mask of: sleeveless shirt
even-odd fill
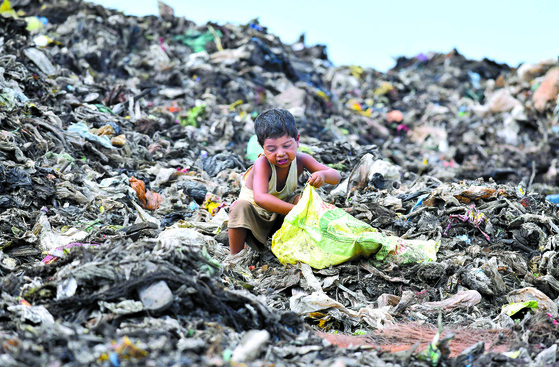
[[[272,195],[282,200],[286,199],[297,190],[297,159],[295,158],[291,163],[284,187],[281,191],[277,191],[277,179],[276,166],[269,163],[271,167],[271,175],[268,186],[268,194]],[[244,181],[238,199],[241,200],[246,200],[252,203],[257,209],[260,214],[266,217],[270,216],[274,213],[258,206],[254,201],[254,197],[253,190],[248,188]],[[252,166],[244,175],[247,176]]]

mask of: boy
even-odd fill
[[[279,229],[278,225],[283,221],[283,217],[293,208],[299,197],[294,195],[298,178],[305,168],[312,173],[307,183],[318,188],[325,183],[333,185],[338,184],[341,178],[339,172],[318,162],[314,158],[307,154],[296,152],[299,145],[299,137],[294,118],[286,109],[271,109],[260,114],[255,121],[255,131],[259,144],[263,147],[264,153],[256,160],[254,164],[243,176],[243,185],[238,200],[231,206],[228,227],[230,250],[232,255],[241,251],[244,247],[245,242],[257,250],[265,249],[266,242],[273,229]]]

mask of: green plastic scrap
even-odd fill
[[[512,303],[502,306],[502,312],[506,313],[509,317],[511,317],[519,312],[524,309],[537,309],[538,307],[538,302],[534,300],[531,300],[531,301]]]
[[[517,351],[506,352],[502,353],[504,355],[510,358],[514,359],[518,357],[521,353],[521,350],[517,350]]]
[[[300,143],[298,150],[301,152],[306,153],[310,155],[313,155],[314,153],[314,151],[308,146],[301,144]]]
[[[441,351],[432,343],[429,343],[425,350],[417,357],[421,360],[430,361],[432,366],[437,366],[439,363],[441,359],[442,355]]]
[[[442,331],[443,333],[442,322],[442,313],[439,308],[438,321],[438,328],[437,332],[430,343],[428,345],[425,350],[418,355],[418,359],[430,362],[433,367],[435,367],[439,365],[444,356],[448,356],[450,354],[450,350],[447,344],[455,337],[452,333],[447,335],[441,339]]]
[[[206,107],[203,103],[201,105],[193,107],[187,112],[186,116],[180,117],[179,122],[184,126],[191,126],[198,127],[198,118],[202,119],[205,115]]]
[[[328,167],[333,168],[337,170],[346,170],[350,168],[346,165],[340,162],[337,163],[335,163],[327,164]]]
[[[210,31],[202,32],[190,29],[183,35],[178,35],[174,36],[174,40],[182,43],[192,49],[194,53],[201,52],[206,50],[207,43],[215,40],[214,34]],[[222,33],[218,30],[214,32],[219,38],[222,37]]]
[[[111,108],[108,107],[101,104],[94,104],[94,105],[97,109],[99,112],[106,113],[114,114],[114,113]]]
[[[228,348],[223,351],[223,359],[226,363],[227,362],[231,359],[232,355],[232,350]]]
[[[0,106],[4,106],[6,110],[12,110],[15,106],[26,103],[30,100],[28,97],[20,91],[6,88],[2,88],[0,91]]]
[[[4,243],[0,243],[0,250],[2,250],[8,247],[12,244],[12,241],[8,241]]]
[[[252,162],[256,161],[256,160],[261,153],[263,153],[263,149],[258,142],[257,136],[253,135],[249,140],[248,145],[247,143],[246,157],[247,159],[252,161]]]
[[[21,229],[18,228],[14,226],[12,226],[11,229],[12,233],[17,236],[22,232]]]
[[[35,30],[39,29],[43,27],[43,24],[39,18],[35,16],[30,16],[32,17],[26,17],[25,19],[27,23],[26,31],[27,30],[31,32]]]
[[[217,271],[221,268],[221,264],[210,256],[205,247],[203,247],[201,251],[197,254],[200,255],[200,259],[204,261],[206,263],[201,265],[200,265],[199,269],[204,272],[210,276],[217,274]]]
[[[13,17],[17,17],[17,15],[15,11],[13,9],[9,0],[4,0],[0,6],[0,14],[5,14]]]

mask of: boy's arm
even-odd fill
[[[268,190],[269,178],[271,173],[271,169],[267,160],[266,157],[260,157],[255,161],[253,168],[253,190],[254,200],[257,205],[267,210],[281,214],[287,215],[294,205],[284,201],[272,195],[268,194]]]
[[[303,165],[303,167],[310,171],[312,174],[308,181],[309,184],[315,187],[319,188],[325,183],[332,185],[335,185],[339,183],[341,179],[340,173],[336,170],[322,164],[317,161],[311,156],[307,154],[303,153],[297,153],[297,159],[301,161]]]

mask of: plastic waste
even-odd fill
[[[559,206],[559,194],[551,194],[546,196],[546,200],[547,200],[554,204],[558,204]]]
[[[143,303],[140,301],[128,300],[124,300],[116,303],[107,302],[103,301],[99,301],[99,303],[101,310],[106,309],[112,313],[116,315],[125,315],[137,313],[145,309]]]
[[[67,131],[76,133],[80,136],[92,142],[98,143],[104,147],[109,149],[113,148],[111,141],[107,136],[99,136],[91,133],[88,126],[84,122],[80,122],[69,126],[68,127]]]
[[[12,8],[10,0],[4,0],[0,5],[0,14],[5,15],[14,16],[12,17],[17,17],[17,16],[16,12]]]
[[[529,287],[520,289],[514,290],[508,293],[506,297],[507,301],[511,303],[521,303],[531,301],[536,301],[538,310],[544,312],[551,314],[551,317],[555,317],[559,316],[558,311],[558,305],[542,292],[535,288]]]
[[[30,16],[32,17],[26,17],[25,19],[27,23],[27,25],[26,29],[31,32],[33,32],[42,28],[43,28],[44,24],[42,20],[40,18],[35,16]]]
[[[516,314],[523,310],[530,309],[537,309],[538,307],[538,302],[534,300],[529,301],[512,303],[507,305],[503,305],[501,313],[502,312],[511,317]]]
[[[361,256],[366,257],[375,254],[376,259],[400,263],[431,261],[435,261],[439,243],[433,240],[428,241],[416,240],[405,240],[395,236],[386,236],[364,222],[357,220],[343,210],[322,201],[314,187],[307,185],[298,204],[288,213],[281,228],[274,235],[272,241],[272,251],[282,263],[292,263],[303,262],[317,269],[339,264]]]
[[[70,243],[63,246],[57,247],[49,251],[48,250],[48,255],[44,257],[41,261],[46,264],[49,264],[64,256],[68,254],[73,247],[80,246],[97,246],[100,244],[91,243],[93,244],[75,243]],[[83,231],[82,235],[86,235],[87,233]]]
[[[138,290],[139,297],[142,303],[146,309],[155,312],[159,312],[164,310],[171,306],[174,300],[174,296],[167,284],[164,280],[159,280],[146,287],[144,287]]]
[[[482,298],[481,294],[475,290],[465,290],[457,293],[451,297],[441,301],[435,302],[427,302],[410,306],[410,309],[414,311],[425,312],[433,312],[446,311],[450,311],[461,308],[466,308],[474,306],[480,303]]]
[[[130,185],[136,192],[138,198],[143,208],[150,210],[154,210],[158,209],[162,201],[162,198],[160,194],[152,191],[145,188],[145,183],[141,180],[131,177],[129,180]]]
[[[206,111],[206,105],[202,104],[192,108],[184,115],[179,116],[179,123],[184,126],[191,126],[198,127],[201,119],[203,119]]]
[[[174,36],[174,40],[182,43],[186,45],[192,49],[194,53],[205,51],[208,43],[212,41],[215,41],[217,37],[221,37],[222,35],[221,31],[217,30],[213,32],[209,30],[205,32],[201,32],[193,29],[187,31],[185,35],[178,35]]]
[[[491,112],[496,113],[505,112],[510,111],[517,106],[521,106],[521,103],[517,99],[513,97],[507,89],[503,88],[498,90],[489,97],[487,102],[487,106]]]
[[[53,327],[55,324],[54,318],[50,312],[43,306],[32,306],[28,304],[22,304],[20,305],[16,305],[8,306],[7,308],[9,312],[14,313],[16,318],[23,320],[27,320],[33,323],[38,324],[45,328]]]
[[[60,248],[64,251],[63,246],[85,240],[89,235],[89,233],[74,228],[68,230],[63,233],[59,233],[57,230],[53,229],[49,221],[47,214],[42,213],[39,218],[32,231],[34,233],[38,233],[39,241],[39,249],[44,252],[48,253],[51,251],[55,250],[55,255],[63,255],[54,249]],[[45,259],[49,259],[54,260],[47,256]]]
[[[180,186],[188,196],[194,200],[196,204],[201,204],[205,201],[208,191],[206,187],[203,183],[191,180],[187,180],[180,184]],[[196,208],[191,210],[198,209]]]
[[[534,365],[537,366],[550,366],[556,364],[557,360],[557,344],[554,344],[548,348],[545,349],[539,353],[536,357],[534,361]]]
[[[253,135],[249,140],[248,145],[247,143],[246,158],[249,160],[254,162],[263,151],[263,149],[258,142],[257,136]]]
[[[360,160],[358,164],[354,167],[349,176],[348,187],[347,185],[348,192],[365,187],[369,185],[373,185],[379,189],[386,189],[390,191],[399,186],[400,176],[400,167],[382,159],[377,159],[371,154],[367,152]]]
[[[547,72],[542,83],[540,84],[538,88],[534,93],[532,97],[535,109],[541,112],[545,109],[548,102],[556,101],[559,90],[559,68],[555,67]]]
[[[56,74],[57,69],[43,52],[35,48],[31,47],[23,50],[25,56],[29,58],[32,62],[36,64],[40,71],[50,76]]]
[[[386,114],[386,120],[390,123],[394,122],[397,123],[401,122],[403,120],[404,116],[402,112],[398,110],[392,110]]]
[[[213,194],[207,192],[204,202],[201,206],[201,208],[205,209],[213,216],[215,216],[220,209],[221,208],[225,206],[225,205],[219,197]]]
[[[356,311],[347,308],[340,303],[334,300],[321,291],[316,291],[308,294],[302,292],[296,294],[290,298],[290,309],[300,315],[306,315],[325,310],[330,310],[329,313],[335,315],[341,312],[339,318],[345,317],[349,316],[356,325],[364,321],[370,326],[377,329],[381,329],[394,324],[395,322],[394,318],[388,313],[387,308],[375,308],[370,305],[363,307]],[[331,311],[336,309],[336,313]]]
[[[204,245],[208,246],[212,246],[216,243],[214,239],[208,236],[203,235],[198,231],[192,228],[187,227],[185,221],[178,221],[177,223],[161,232],[158,237],[158,245],[154,251],[160,251],[164,253],[168,251],[174,251],[177,246],[188,246],[194,249],[201,249]]]
[[[251,330],[244,335],[242,339],[240,344],[235,348],[232,354],[231,361],[234,362],[241,363],[250,362],[257,358],[258,354],[263,350],[263,348],[270,338],[270,333],[266,330]]]
[[[57,285],[57,294],[56,299],[62,299],[74,296],[78,286],[76,279],[74,277],[70,277],[65,279]]]
[[[444,233],[446,235],[451,226],[458,222],[464,222],[469,223],[476,227],[487,240],[489,243],[490,237],[479,227],[487,224],[487,218],[485,214],[477,210],[474,205],[471,205],[466,214],[454,214],[449,216],[450,221]]]

